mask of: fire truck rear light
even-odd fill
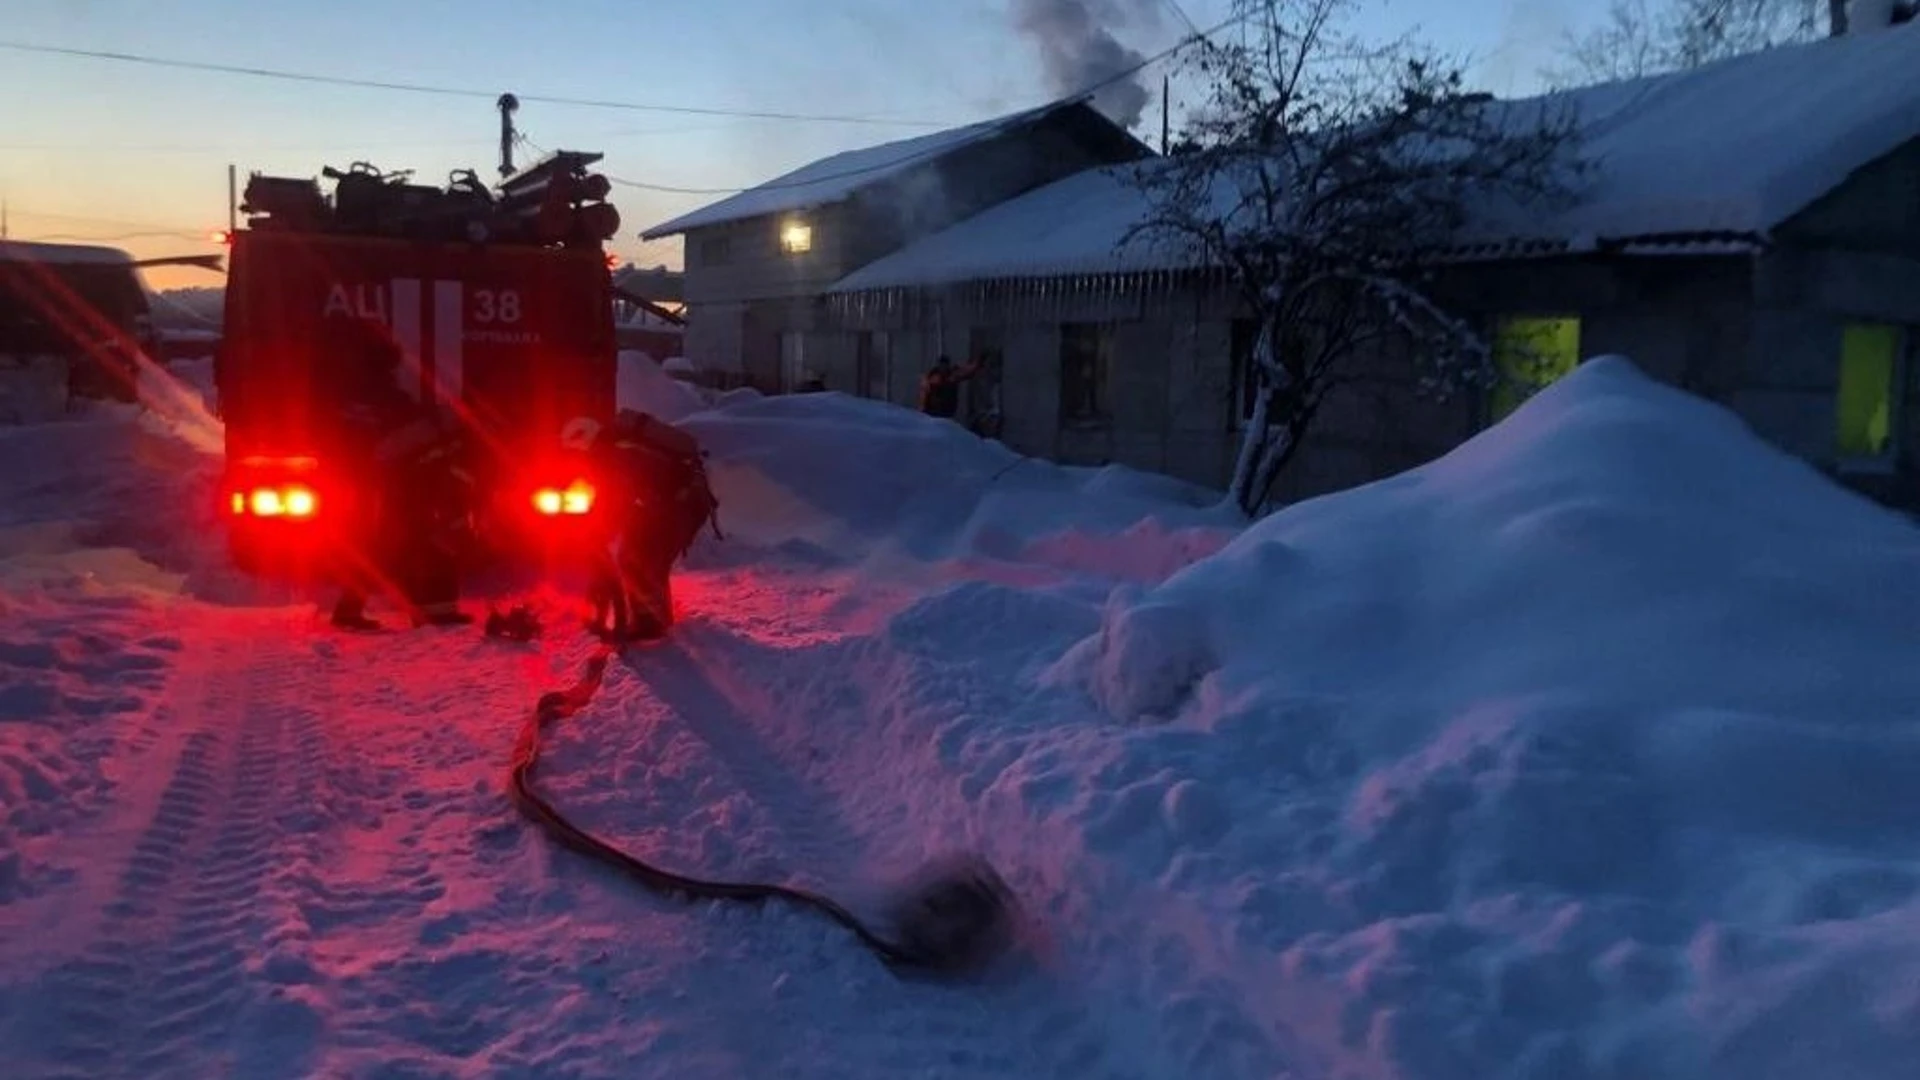
[[[316,497],[312,490],[300,485],[290,485],[283,487],[258,487],[246,493],[235,492],[232,496],[232,507],[235,514],[250,514],[255,517],[311,518],[318,509]]]
[[[584,481],[575,481],[564,489],[554,488],[542,488],[536,491],[533,497],[534,508],[540,513],[547,516],[582,516],[590,513],[594,504],[595,492],[592,486]]]

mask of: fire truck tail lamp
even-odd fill
[[[302,485],[293,484],[277,486],[260,486],[247,491],[234,491],[231,496],[231,510],[237,516],[250,516],[258,518],[310,519],[318,512],[318,500],[312,489]]]
[[[591,512],[595,498],[595,489],[584,481],[576,481],[565,488],[546,487],[536,490],[533,497],[533,505],[540,514],[547,516],[582,516]]]

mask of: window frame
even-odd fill
[[[1062,429],[1085,430],[1109,427],[1113,422],[1112,376],[1116,337],[1115,324],[1109,321],[1074,321],[1059,323],[1059,340],[1057,362],[1059,423]],[[1095,384],[1094,400],[1098,411],[1088,414],[1069,412],[1070,352],[1074,350],[1075,340],[1081,334],[1092,335]]]

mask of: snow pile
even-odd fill
[[[1053,667],[1051,681],[1084,687],[1114,718],[1151,725],[1131,740],[1126,773],[1157,777],[1171,832],[1137,852],[1222,904],[1240,944],[1278,955],[1268,999],[1316,1056],[1360,1075],[1420,1077],[1889,1077],[1905,1074],[1920,1047],[1920,856],[1911,826],[1920,813],[1920,532],[1762,443],[1726,412],[1648,380],[1623,358],[1596,358],[1493,429],[1426,468],[1281,512],[1154,589],[1117,592],[1098,629]],[[1211,808],[1208,827],[1179,830],[1174,794]]]
[[[885,403],[827,392],[734,400],[681,421],[713,456],[709,464],[725,529],[759,545],[811,550],[832,561],[898,556],[922,561],[964,557],[1068,565],[1084,552],[1122,576],[1161,577],[1195,553],[1216,549],[1237,520],[1220,507],[1218,494],[1170,479],[1118,467],[1066,467],[1022,457],[953,423]],[[1115,548],[1114,536],[1129,532],[1135,542]]]
[[[623,350],[618,354],[617,364],[616,401],[620,408],[641,411],[669,423],[676,422],[696,411],[706,408],[708,404],[696,387],[674,378],[647,353],[637,350]]]

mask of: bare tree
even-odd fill
[[[1226,271],[1246,312],[1256,322],[1251,409],[1228,494],[1245,513],[1255,514],[1303,443],[1329,394],[1355,381],[1366,361],[1384,348],[1406,348],[1416,368],[1418,388],[1438,395],[1493,381],[1490,349],[1469,324],[1432,298],[1429,285],[1435,258],[1458,245],[1476,207],[1521,207],[1570,195],[1577,170],[1572,128],[1541,109],[1501,105],[1464,89],[1461,74],[1406,42],[1367,46],[1339,29],[1357,0],[1236,0],[1248,30],[1239,44],[1206,46],[1198,62],[1210,93],[1188,124],[1189,149],[1139,171],[1151,209],[1127,241],[1173,244]]]
[[[1564,87],[1664,73],[1846,30],[1849,0],[1612,0],[1604,19],[1595,26],[1567,36],[1561,45],[1562,61],[1542,73],[1552,86]]]

